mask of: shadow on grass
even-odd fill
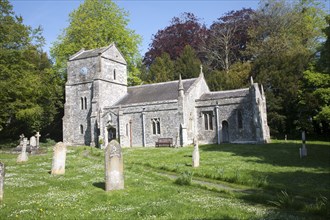
[[[105,190],[105,182],[94,182],[93,185],[95,187]]]
[[[258,163],[265,163],[273,165],[284,166],[310,167],[317,168],[330,168],[330,145],[307,143],[306,147],[308,151],[308,157],[300,158],[299,154],[299,150],[302,146],[302,144],[294,143],[282,143],[258,144],[254,145],[248,144],[245,145],[241,144],[232,144],[210,145],[205,145],[200,148],[201,151],[206,151],[228,152],[232,153],[237,156],[246,157],[246,162],[250,159],[247,157],[257,157],[260,159],[257,161],[253,160]]]

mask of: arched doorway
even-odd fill
[[[113,127],[111,126],[107,128],[108,132],[108,142],[109,142],[114,139],[116,139],[116,129]]]
[[[228,122],[226,121],[222,121],[222,142],[224,143],[228,143],[229,141],[229,129]]]

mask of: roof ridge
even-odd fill
[[[155,85],[162,85],[172,83],[177,83],[180,81],[178,80],[174,80],[172,81],[162,82],[156,83],[146,84],[133,86],[127,87],[130,88],[145,87]],[[198,78],[192,78],[188,79],[182,79],[182,82],[193,80],[195,80]]]
[[[222,93],[235,92],[240,91],[249,90],[249,88],[243,88],[239,89],[228,90],[218,91],[211,91],[206,93],[214,93],[212,94],[218,93]]]

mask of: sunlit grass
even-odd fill
[[[102,150],[85,147],[69,147],[67,154],[66,173],[62,176],[54,176],[50,175],[52,159],[52,148],[44,149],[44,154],[38,155],[29,155],[29,161],[21,164],[16,163],[17,154],[1,153],[0,160],[6,164],[6,174],[4,200],[0,205],[0,219],[160,219],[271,219],[324,218],[329,214],[328,210],[329,188],[330,147],[328,143],[319,143],[307,145],[309,154],[306,158],[300,159],[298,152],[300,145],[295,143],[275,143],[266,145],[208,145],[200,147],[200,168],[191,168],[193,147],[179,148],[136,148],[123,150],[125,173],[125,189],[111,192],[104,192],[104,159]],[[193,180],[199,179],[202,184],[186,184],[178,185],[173,178],[168,178],[163,172],[179,177],[185,173],[191,173]],[[210,187],[207,183],[218,184],[225,184],[236,189],[242,189],[242,192],[218,189]],[[293,201],[292,207],[282,207],[285,201]],[[286,197],[279,197],[281,191],[288,193]],[[251,191],[245,194],[244,190]]]

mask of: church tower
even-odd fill
[[[116,47],[114,43],[106,47],[90,50],[83,49],[69,58],[67,73],[67,81],[65,87],[66,97],[64,109],[63,126],[63,142],[75,145],[89,145],[94,146],[97,142],[99,131],[99,118],[102,111],[105,107],[111,106],[127,94],[127,64],[122,55]]]

